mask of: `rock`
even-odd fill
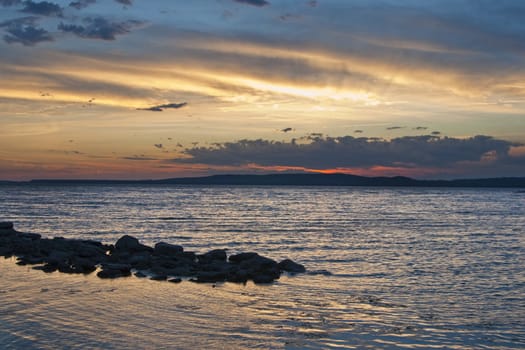
[[[180,278],[170,278],[172,279],[168,279],[168,282],[174,283],[178,283],[182,282],[182,279]]]
[[[175,245],[163,242],[160,242],[155,245],[154,250],[154,254],[157,255],[163,255],[168,256],[175,255],[183,253],[183,247],[179,245]]]
[[[261,256],[257,254],[257,255],[247,260],[242,261],[239,266],[243,269],[250,271],[262,271],[279,269],[277,262],[271,259]]]
[[[0,230],[9,230],[14,228],[14,226],[12,222],[0,222]]]
[[[304,266],[293,261],[289,259],[284,259],[286,260],[280,261],[278,265],[281,271],[284,271],[292,273],[302,273],[306,272],[306,270]]]
[[[103,264],[102,265],[102,269],[114,270],[118,270],[124,272],[128,272],[131,270],[131,266],[130,264],[118,263],[105,263]]]
[[[115,247],[116,250],[135,252],[142,251],[153,251],[153,248],[147,246],[142,244],[134,237],[128,235],[124,235],[116,242]]]
[[[22,256],[18,258],[19,260],[19,262],[23,262],[24,265],[27,264],[33,265],[40,264],[44,263],[44,258],[39,256]],[[23,264],[18,264],[21,265]]]
[[[41,239],[41,235],[40,234],[30,233],[20,233],[16,234],[21,238],[23,239],[27,239],[32,240],[32,241]]]
[[[0,246],[0,256],[9,257],[13,255],[13,251],[11,247],[5,246]]]
[[[236,269],[232,269],[228,274],[226,278],[227,281],[229,282],[242,283],[246,283],[248,280],[248,273],[246,270]]]
[[[154,275],[150,277],[150,280],[159,281],[163,281],[167,280],[167,275]]]
[[[98,272],[97,275],[100,278],[113,278],[126,277],[131,275],[131,273],[130,271],[124,272],[120,270],[106,269],[105,269]]]
[[[97,262],[88,258],[76,257],[74,257],[72,263],[73,269],[79,273],[81,273],[88,274],[95,271],[96,269]]]
[[[164,271],[169,275],[173,276],[177,276],[188,277],[195,276],[195,270],[187,266],[180,266],[180,267],[169,269],[165,269]]]
[[[226,280],[226,272],[222,271],[202,271],[197,274],[195,283],[196,282],[201,283],[208,283],[221,282]]]
[[[287,258],[279,263],[254,252],[250,252],[233,255],[227,260],[226,249],[215,249],[199,256],[192,252],[185,252],[182,246],[161,242],[157,243],[154,248],[141,244],[138,239],[125,234],[116,242],[115,246],[89,240],[68,239],[60,237],[49,239],[33,233],[21,233],[14,230],[12,223],[0,222],[0,255],[8,257],[15,255],[19,265],[38,264],[34,269],[48,272],[59,271],[65,273],[91,273],[100,265],[101,269],[96,275],[101,278],[117,278],[131,275],[131,268],[135,269],[137,278],[151,276],[151,280],[165,280],[171,277],[170,282],[178,283],[182,280],[178,277],[188,277],[192,281],[202,283],[212,283],[225,281],[246,283],[250,279],[257,283],[270,283],[279,278],[282,271],[297,273],[305,272],[305,267]],[[322,274],[330,274],[327,272],[318,272]]]
[[[278,266],[277,262],[271,259],[261,256],[257,254],[250,259],[242,261],[239,265],[240,269],[244,270],[248,273],[248,278],[252,280],[257,283],[267,283],[268,279],[274,280],[280,278],[280,269]]]
[[[78,255],[78,256],[86,258],[101,256],[104,256],[106,253],[106,249],[103,247],[97,246],[89,243],[82,242],[76,246],[76,251]]]
[[[139,278],[143,278],[147,277],[147,275],[141,271],[137,271],[134,275],[134,276]]]
[[[226,251],[223,249],[216,249],[211,251],[210,251],[202,255],[196,256],[198,257],[198,261],[204,263],[209,263],[215,260],[218,261],[226,261],[227,255],[226,256]]]
[[[275,278],[276,279],[274,275],[266,274],[261,274],[259,275],[253,276],[253,278],[252,279],[255,284],[268,284],[274,282]]]
[[[136,253],[129,257],[128,261],[130,265],[134,268],[139,269],[148,269],[151,265],[151,255],[148,251],[144,251],[142,252]]]
[[[254,252],[248,252],[246,253],[242,253],[230,256],[229,259],[230,262],[235,263],[240,263],[243,261],[251,259],[255,257],[259,256],[259,254]]]
[[[50,273],[55,271],[58,269],[57,266],[55,266],[48,264],[44,264],[46,265],[40,265],[32,267],[32,269],[36,270],[40,270],[46,272],[46,273]]]
[[[45,260],[48,264],[58,266],[58,265],[66,263],[69,259],[70,257],[70,253],[58,250],[53,250]]]

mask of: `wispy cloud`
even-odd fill
[[[395,130],[402,129],[405,127],[399,126],[393,126],[391,127],[387,127],[386,130]]]
[[[77,9],[78,10],[85,8],[91,5],[96,3],[96,0],[78,0],[80,1],[76,1],[70,2],[69,7],[72,7]]]
[[[172,103],[155,106],[150,107],[146,108],[137,108],[137,110],[152,111],[157,112],[161,112],[165,110],[163,109],[178,109],[183,107],[187,105],[187,102],[184,102],[180,103]]]
[[[268,1],[264,0],[232,0],[238,3],[241,3],[258,7],[261,7],[266,6],[270,4]]]
[[[122,22],[113,22],[103,17],[88,17],[83,19],[83,25],[59,23],[58,29],[67,33],[72,33],[82,38],[108,40],[115,40],[117,35],[121,35],[129,33],[134,28],[141,26],[143,22],[135,20],[129,20]]]

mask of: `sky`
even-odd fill
[[[405,176],[436,179],[525,176],[525,1],[515,0],[202,0],[191,1],[145,0],[106,0],[48,1],[0,0],[0,180],[59,179],[155,179],[228,173],[233,174],[288,172],[344,173],[369,176]]]

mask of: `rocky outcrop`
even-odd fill
[[[251,279],[254,283],[271,283],[280,277],[282,271],[293,274],[306,272],[305,266],[288,259],[279,262],[252,252],[236,254],[228,257],[226,249],[216,249],[203,254],[185,251],[182,246],[161,242],[155,244],[154,248],[141,244],[137,238],[127,235],[122,236],[113,246],[90,240],[65,239],[61,237],[43,238],[38,234],[17,232],[11,222],[0,222],[0,255],[6,257],[16,256],[18,265],[37,265],[32,268],[46,272],[59,271],[65,273],[74,273],[89,274],[98,270],[97,276],[101,278],[116,278],[130,276],[133,271],[136,277],[149,277],[153,280],[163,281],[167,280],[173,283],[178,283],[182,281],[181,277],[197,283],[233,282],[244,283]]]

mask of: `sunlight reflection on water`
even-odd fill
[[[88,348],[298,348],[472,348],[505,349],[525,347],[525,272],[524,259],[525,196],[509,190],[387,189],[248,187],[78,186],[1,186],[0,220],[13,220],[19,230],[53,236],[90,238],[112,243],[123,234],[135,235],[148,245],[161,240],[181,244],[188,250],[204,251],[217,248],[229,248],[230,252],[255,251],[277,260],[288,257],[305,264],[310,270],[330,270],[333,276],[313,275],[285,277],[272,286],[221,284],[215,287],[184,282],[177,285],[131,278],[113,281],[99,280],[93,276],[48,275],[15,265],[11,260],[1,262],[0,343],[13,348],[50,348],[63,347]]]

